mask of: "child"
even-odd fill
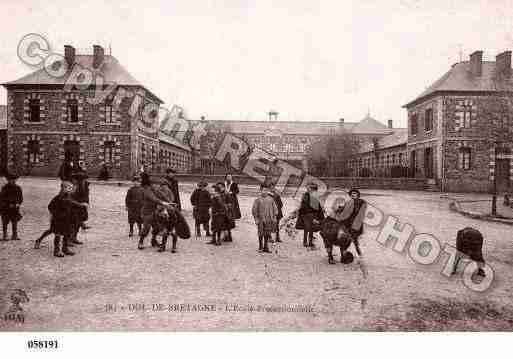
[[[237,209],[238,205],[236,204],[235,199],[233,193],[228,191],[224,182],[218,182],[216,186],[219,188],[219,192],[222,199],[226,208],[226,220],[225,229],[223,237],[223,241],[229,242],[233,241],[232,237],[231,230],[235,228],[235,220],[237,217]]]
[[[128,214],[129,232],[129,237],[133,237],[133,230],[134,224],[137,224],[138,232],[139,233],[141,232],[142,220],[141,212],[143,200],[143,191],[139,183],[139,179],[136,175],[133,178],[133,186],[128,189],[125,200],[126,209]]]
[[[283,217],[283,203],[281,197],[279,193],[276,189],[274,184],[272,184],[271,186],[270,184],[271,196],[272,196],[274,200],[278,210],[276,228],[276,242],[281,242],[279,228],[280,221]]]
[[[260,191],[260,196],[255,199],[252,209],[252,213],[258,228],[259,251],[269,253],[268,243],[272,233],[276,231],[278,211],[277,206],[267,187],[261,184]]]
[[[212,239],[208,244],[221,245],[221,240],[227,236],[227,232],[231,229],[230,223],[230,219],[228,211],[228,206],[226,202],[226,197],[223,190],[224,188],[224,184],[220,182],[213,186],[214,190],[214,194],[212,197]]]
[[[68,181],[63,181],[61,184],[61,190],[59,194],[52,199],[48,206],[48,210],[50,211],[52,218],[51,228],[55,234],[54,241],[54,256],[59,257],[64,257],[64,255],[74,255],[74,252],[68,249],[76,229],[80,224],[74,213],[86,206],[75,201],[72,196],[74,191],[74,187],[72,183]]]
[[[303,195],[298,213],[298,216],[295,229],[303,229],[303,246],[308,248],[315,249],[314,240],[314,232],[319,231],[320,229],[320,223],[324,218],[324,213],[317,195],[318,186],[314,183],[309,183],[307,187],[307,192]]]
[[[2,188],[0,195],[0,200],[2,204],[2,209],[1,213],[3,229],[3,240],[7,242],[7,232],[8,224],[12,222],[12,240],[19,240],[17,229],[17,225],[22,217],[19,208],[23,201],[23,196],[21,187],[16,184],[17,176],[13,174],[8,174],[6,177],[8,182]]]
[[[201,237],[201,225],[203,225],[206,232],[206,236],[211,236],[209,228],[210,215],[209,212],[212,202],[210,192],[206,189],[207,183],[204,181],[200,181],[198,184],[198,188],[195,189],[192,194],[190,199],[193,207],[193,215],[195,222],[196,237]]]

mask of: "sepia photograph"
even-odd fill
[[[59,351],[63,344],[58,332],[158,333],[196,332],[229,334],[262,332],[295,333],[302,342],[310,340],[303,332],[352,334],[402,333],[507,332],[513,331],[513,90],[513,1],[362,0],[358,1],[226,0],[68,1],[2,0],[0,4],[0,157],[0,341],[9,341],[10,335],[25,335],[20,348],[24,352]]]

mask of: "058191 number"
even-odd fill
[[[27,343],[28,349],[57,349],[59,348],[58,341],[56,340],[29,340]]]

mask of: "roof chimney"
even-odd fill
[[[470,69],[471,73],[475,76],[481,76],[482,74],[482,63],[483,51],[479,50],[474,52],[470,55]]]
[[[342,125],[344,124],[344,118],[340,118],[339,120],[339,124]]]
[[[498,75],[503,76],[509,78],[511,75],[511,51],[504,51],[496,56],[496,70]]]
[[[104,48],[98,45],[93,45],[93,68],[97,69],[98,68],[100,67],[104,60]]]
[[[388,128],[392,129],[393,127],[393,121],[392,119],[388,119]]]
[[[69,68],[74,64],[75,60],[75,49],[73,46],[69,45],[65,45],[64,48],[64,56]]]

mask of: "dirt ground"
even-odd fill
[[[361,241],[364,258],[347,265],[329,265],[321,240],[317,238],[318,250],[308,251],[301,246],[301,237],[282,234],[284,242],[276,246],[273,254],[257,253],[256,229],[250,217],[251,206],[253,189],[244,189],[240,199],[243,216],[233,234],[234,242],[218,247],[206,245],[207,238],[179,240],[177,253],[159,253],[148,245],[143,251],[137,250],[137,239],[128,239],[124,198],[127,188],[107,185],[93,185],[90,218],[91,229],[79,236],[86,244],[74,248],[77,255],[60,259],[52,256],[52,241],[49,237],[38,251],[33,248],[34,239],[48,226],[47,204],[59,188],[56,180],[20,179],[25,197],[20,233],[21,241],[0,242],[0,314],[5,313],[12,304],[10,296],[15,289],[24,289],[30,301],[22,304],[24,322],[0,319],[0,331],[45,330],[154,330],[165,331],[188,330],[359,330],[367,331],[418,330],[513,330],[513,304],[511,300],[513,252],[511,227],[467,218],[448,210],[448,200],[435,193],[388,191],[363,191],[364,198],[387,214],[394,215],[403,223],[410,223],[418,233],[431,233],[442,242],[454,245],[456,230],[471,225],[485,234],[484,256],[495,273],[493,286],[483,293],[473,292],[463,285],[460,273],[450,279],[441,274],[441,261],[431,265],[417,265],[406,255],[399,254],[375,240],[378,229],[367,227]],[[192,185],[181,185],[185,214],[192,224],[189,199]],[[284,197],[286,212],[292,209],[294,201]]]

